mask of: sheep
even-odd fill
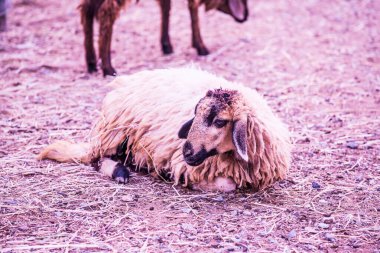
[[[173,180],[175,185],[180,183],[192,189],[210,191],[232,191],[238,188],[248,188],[256,191],[266,188],[276,181],[284,179],[289,168],[291,147],[288,130],[279,118],[275,116],[263,97],[254,90],[238,83],[230,82],[205,71],[193,68],[175,68],[144,71],[127,76],[119,76],[109,84],[113,89],[105,96],[100,115],[91,133],[89,142],[76,144],[64,141],[53,143],[39,154],[38,159],[49,159],[65,162],[75,161],[92,165],[103,173],[123,183],[128,182],[129,170],[145,169],[154,176]]]
[[[111,63],[111,45],[113,25],[119,14],[121,9],[129,4],[132,0],[81,0],[79,7],[81,15],[81,21],[84,33],[84,44],[87,69],[89,73],[97,72],[96,55],[93,40],[93,24],[95,16],[99,21],[99,56],[101,60],[103,75],[116,75],[116,72]],[[247,0],[188,0],[188,6],[191,18],[192,36],[192,45],[197,51],[199,55],[208,55],[209,51],[204,44],[200,33],[198,13],[198,9],[201,4],[205,4],[206,10],[216,9],[233,17],[238,22],[243,22],[247,20],[248,16],[248,11]],[[169,21],[171,5],[171,0],[158,0],[161,11],[161,46],[163,54],[171,54],[173,50],[169,35]]]

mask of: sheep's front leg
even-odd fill
[[[111,46],[113,25],[115,21],[120,10],[120,6],[115,2],[111,0],[106,0],[101,6],[98,12],[98,17],[100,26],[99,27],[99,55],[101,59],[102,63],[102,68],[104,76],[108,75],[115,76],[117,71],[112,67],[111,60]]]
[[[199,25],[198,9],[199,5],[199,1],[195,0],[188,0],[188,5],[190,13],[191,18],[192,34],[192,46],[197,49],[198,55],[208,55],[209,51],[204,44],[201,37]]]
[[[95,72],[97,71],[96,56],[93,41],[93,23],[95,15],[95,6],[90,4],[92,3],[87,1],[83,1],[82,5],[80,6],[81,18],[81,22],[83,27],[84,35],[84,39],[85,55],[86,59],[87,69],[89,73]]]
[[[129,168],[120,162],[112,160],[108,158],[105,158],[98,160],[91,163],[94,168],[98,171],[107,176],[115,180],[116,182],[121,183],[127,183],[129,179],[130,173]]]
[[[170,54],[173,52],[173,48],[170,41],[169,32],[170,8],[171,10],[171,0],[159,0],[159,2],[161,10],[161,40],[162,52],[165,54]]]

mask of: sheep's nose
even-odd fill
[[[190,142],[187,141],[184,145],[183,148],[183,154],[185,158],[191,157],[193,155],[194,151],[192,146]]]

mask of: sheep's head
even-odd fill
[[[206,10],[216,9],[222,12],[232,16],[237,22],[245,22],[248,18],[248,9],[247,0],[205,0]]]
[[[236,114],[235,106],[239,100],[240,94],[236,91],[218,89],[208,91],[205,97],[200,100],[195,109],[195,117],[184,124],[181,128],[178,134],[179,138],[187,139],[183,147],[183,155],[186,162],[192,166],[196,166],[200,164],[207,158],[214,155],[233,151],[237,153],[241,159],[248,161],[247,148],[247,117]]]

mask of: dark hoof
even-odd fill
[[[103,76],[108,76],[106,75],[111,76],[116,76],[117,74],[115,69],[111,67],[109,68],[103,68]]]
[[[209,54],[209,50],[205,47],[198,47],[196,48],[198,55],[203,56],[205,56]]]
[[[120,183],[124,183],[124,184],[128,182],[130,174],[129,169],[128,171],[127,167],[120,163],[117,163],[115,167],[114,172],[113,171],[112,177],[116,182]]]
[[[87,67],[88,71],[88,73],[92,73],[97,72],[97,68],[96,63],[88,63]]]
[[[171,44],[163,44],[162,46],[162,50],[163,54],[168,55],[173,53],[173,48]]]
[[[100,171],[101,166],[101,162],[99,158],[94,158],[96,159],[92,159],[90,163],[93,168],[97,171]]]

